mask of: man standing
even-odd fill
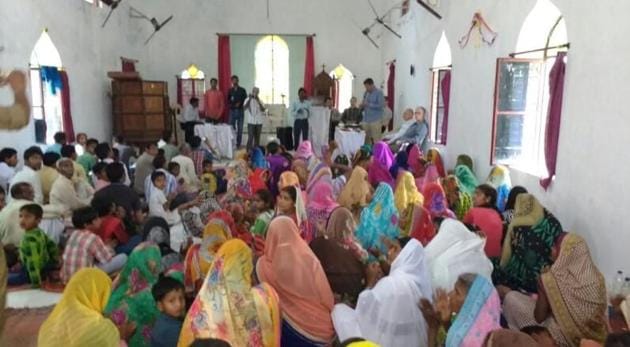
[[[236,130],[237,144],[237,148],[240,148],[242,143],[242,137],[244,118],[244,110],[243,108],[245,99],[247,98],[247,94],[245,89],[239,86],[239,77],[235,75],[231,77],[232,87],[229,91],[228,96],[228,103],[230,110],[230,117],[229,121],[231,126]]]
[[[249,150],[259,146],[264,117],[266,108],[259,98],[259,88],[254,87],[251,94],[245,102],[244,108],[248,125],[248,134],[247,149]]]
[[[198,110],[199,103],[199,99],[193,96],[190,100],[189,104],[185,107],[183,115],[184,126],[185,136],[185,141],[189,143],[194,135],[194,129],[195,125],[199,123],[200,118],[199,117],[199,108]]]
[[[220,122],[222,118],[224,112],[225,104],[224,96],[221,91],[217,87],[218,81],[215,77],[210,80],[211,88],[206,91],[204,99],[205,99],[205,121],[215,124]]]
[[[329,142],[334,140],[334,133],[336,128],[339,124],[341,120],[341,115],[337,109],[335,108],[332,100],[330,96],[326,96],[324,101],[325,105],[330,111],[330,117],[329,138],[328,140]]]
[[[383,92],[374,85],[373,79],[369,78],[364,81],[365,92],[362,105],[364,112],[363,123],[364,121],[364,129],[366,133],[365,143],[368,144],[377,142],[381,139],[382,133],[382,129],[381,129],[385,103]]]
[[[310,117],[311,111],[311,102],[306,99],[306,91],[304,88],[300,88],[298,92],[299,100],[294,101],[291,107],[290,113],[293,117],[294,121],[294,144],[296,149],[302,141],[298,141],[301,133],[303,142],[308,140],[309,126],[308,118]]]

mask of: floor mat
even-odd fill
[[[6,320],[3,332],[0,337],[0,346],[6,346],[33,347],[37,346],[37,338],[40,327],[52,311],[55,306],[48,307],[15,309],[9,308],[5,309],[5,314]]]

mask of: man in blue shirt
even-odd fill
[[[243,110],[244,102],[247,97],[247,93],[245,89],[239,86],[239,77],[235,75],[231,77],[232,86],[228,93],[229,118],[230,124],[236,131],[237,143],[237,148],[241,147],[244,119],[244,108]]]
[[[301,133],[303,142],[308,140],[309,124],[308,119],[311,113],[311,102],[306,99],[306,91],[304,88],[300,88],[298,92],[299,100],[294,101],[291,107],[290,112],[294,120],[294,139],[295,149],[300,145],[299,137]]]
[[[362,105],[363,109],[363,127],[366,133],[365,142],[366,144],[375,143],[381,140],[382,132],[382,125],[385,103],[383,92],[375,86],[372,78],[369,78],[364,81],[365,91]]]

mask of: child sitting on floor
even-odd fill
[[[91,207],[84,207],[73,212],[72,221],[76,229],[71,235],[67,242],[63,255],[63,264],[61,274],[63,282],[67,283],[74,274],[82,268],[96,266],[105,272],[111,275],[122,269],[127,260],[127,256],[124,254],[115,255],[112,247],[105,244],[97,234],[101,226],[101,220],[95,210]]]
[[[263,256],[267,230],[269,224],[274,215],[274,199],[272,193],[267,190],[260,190],[254,194],[253,204],[258,214],[250,230],[254,238],[254,252],[257,257]]]
[[[41,286],[43,277],[45,278],[48,272],[56,268],[58,264],[59,252],[57,246],[38,226],[41,221],[43,214],[43,208],[37,204],[28,204],[21,207],[19,212],[20,220],[20,227],[25,230],[25,234],[20,244],[19,248],[20,260],[32,286],[36,288]]]
[[[152,287],[152,294],[160,313],[155,322],[151,334],[151,347],[176,347],[177,345],[184,318],[186,312],[185,293],[184,284],[174,278],[161,276],[156,284]]]
[[[106,172],[107,163],[103,162],[99,162],[94,165],[92,169],[94,185],[95,192],[109,185],[110,183],[108,178]]]
[[[129,255],[136,246],[142,242],[142,237],[139,235],[130,236],[126,229],[123,221],[126,213],[125,208],[117,208],[116,204],[112,202],[109,206],[105,205],[100,207],[97,211],[101,220],[101,225],[98,234],[103,242],[114,247],[115,252],[118,254],[123,253]]]

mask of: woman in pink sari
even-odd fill
[[[413,144],[410,149],[408,156],[407,163],[413,175],[417,178],[421,177],[424,171],[424,166],[422,160],[422,154],[417,144]]]
[[[368,180],[372,186],[376,187],[381,182],[387,183],[393,189],[395,189],[395,182],[389,170],[394,161],[394,156],[386,142],[380,141],[374,145],[373,154],[373,159],[368,174]]]
[[[483,276],[472,274],[463,274],[458,279],[453,290],[447,294],[444,290],[438,289],[434,299],[434,306],[426,299],[422,299],[420,307],[429,327],[429,347],[435,347],[442,344],[448,347],[474,347],[483,346],[487,336],[493,331],[501,328],[500,324],[501,306],[499,295],[491,282]],[[442,329],[447,330],[446,341],[438,341],[438,332]]]
[[[440,181],[440,176],[437,168],[434,164],[430,163],[425,167],[424,175],[416,179],[416,184],[419,190],[423,191],[426,186],[432,183],[436,183]]]
[[[326,224],[333,210],[340,205],[335,200],[333,196],[333,188],[330,176],[322,176],[320,179],[313,183],[310,191],[308,195],[309,201],[308,205],[306,206],[307,216],[315,237],[325,234]]]
[[[456,215],[448,208],[448,202],[444,191],[442,187],[439,183],[430,183],[425,185],[422,191],[424,198],[424,208],[428,210],[431,214],[432,218],[451,218],[456,219]]]

